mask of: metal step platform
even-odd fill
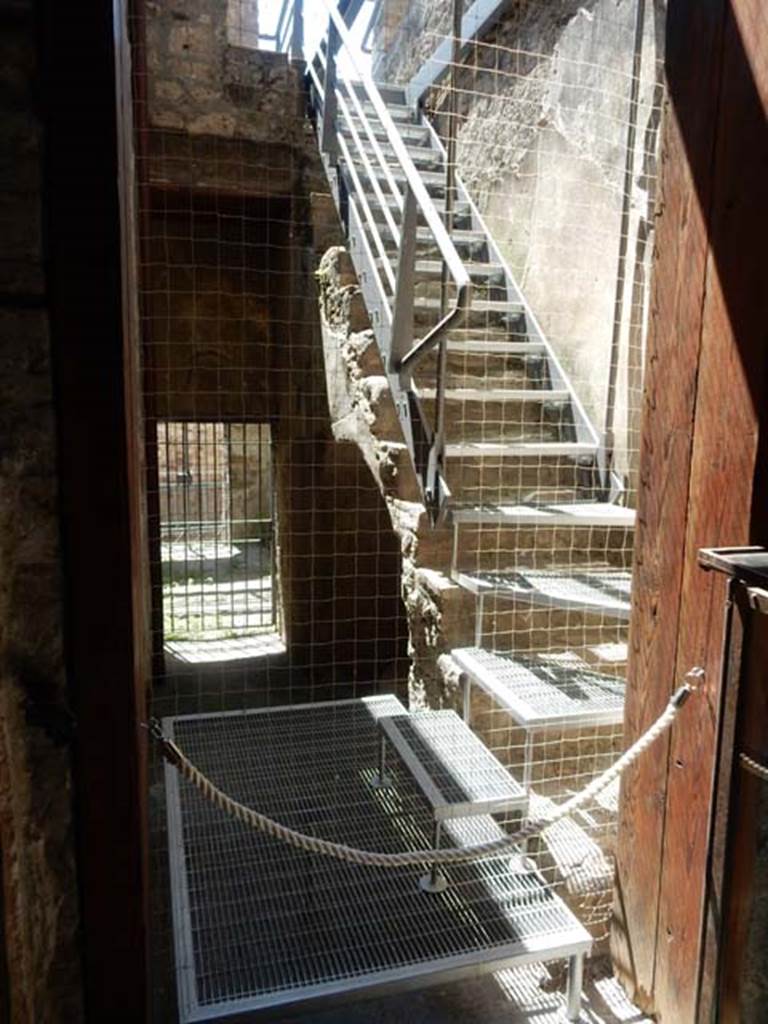
[[[540,874],[512,855],[444,869],[449,883],[443,893],[425,893],[418,888],[422,868],[386,869],[355,866],[288,847],[227,817],[166,765],[165,780],[179,1013],[181,1022],[221,1020],[282,1013],[337,1000],[414,988],[514,966],[566,957],[570,960],[568,1019],[578,1019],[583,958],[591,949],[591,937]],[[392,696],[345,701],[169,718],[163,724],[166,732],[215,784],[237,799],[301,831],[367,849],[416,850],[431,846],[433,811],[399,757],[388,764],[393,787],[372,787],[378,760],[381,718],[405,715],[405,708]],[[503,834],[492,817],[483,815],[445,822],[444,843],[473,845]]]
[[[480,597],[498,596],[540,606],[586,612],[625,621],[629,619],[630,605],[631,574],[629,570],[606,567],[596,568],[584,566],[557,570],[523,568],[496,572],[467,572],[459,570],[452,574],[452,578],[466,589]]]
[[[541,657],[523,657],[508,653],[492,652],[480,647],[455,648],[450,654],[466,675],[466,694],[472,685],[479,686],[522,727],[528,730],[550,727],[576,728],[583,725],[619,725],[623,720],[625,684],[621,679],[569,665],[561,665]],[[465,721],[469,714],[469,700],[465,698]]]
[[[382,756],[378,782],[386,785],[386,747],[392,746],[431,805],[436,821],[516,810],[526,813],[528,798],[526,792],[456,713],[450,710],[438,710],[378,719],[382,734]]]
[[[532,526],[614,527],[632,529],[635,524],[635,510],[619,505],[603,502],[586,502],[582,503],[543,505],[489,505],[453,506],[452,518],[455,523],[464,524],[524,525]]]

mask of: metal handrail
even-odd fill
[[[471,305],[472,282],[451,238],[450,227],[445,224],[405,144],[392,117],[349,32],[349,11],[339,10],[331,0],[322,0],[330,17],[325,54],[320,51],[307,69],[323,106],[322,151],[330,164],[342,156],[379,258],[393,302],[385,312],[387,370],[411,452],[430,510],[436,516],[448,493],[443,477],[444,431],[442,403],[438,403],[434,430],[426,421],[411,378],[416,365],[443,341],[448,330],[464,322]],[[455,300],[449,311],[443,302],[439,319],[418,342],[413,343],[413,324],[416,215],[420,214],[440,254],[445,276],[455,287]],[[388,257],[370,207],[373,197],[382,209],[385,229],[400,253],[394,287]],[[358,97],[358,89],[366,96],[395,160],[385,157],[371,122]],[[357,79],[352,83],[336,82],[336,51],[343,51]],[[382,178],[402,216],[399,232],[378,178]],[[348,146],[355,148],[371,186],[367,197]],[[444,390],[445,358],[438,360],[437,392]],[[335,119],[337,114],[349,132],[351,143],[337,133]],[[398,188],[390,164],[396,163],[404,181],[404,192]],[[369,269],[382,287],[381,273],[373,260]],[[373,156],[366,151],[360,136],[368,140]],[[359,120],[360,128],[354,123],[351,108]],[[324,66],[323,80],[318,72]]]
[[[463,264],[438,212],[383,100],[377,86],[358,58],[356,48],[348,31],[346,23],[330,0],[322,0],[337,31],[342,44],[347,51],[352,65],[387,135],[387,142],[392,148],[408,184],[433,236],[443,258],[456,285],[460,298],[449,316],[453,316],[457,310],[466,305],[465,313],[468,309],[468,300],[471,289],[469,274]]]
[[[275,53],[289,53],[295,59],[301,59],[303,55],[304,44],[303,29],[303,0],[283,0],[280,9],[274,33],[260,32],[258,37],[260,46],[264,43],[273,43]]]

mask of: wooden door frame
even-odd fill
[[[698,664],[706,669],[705,684],[671,733],[623,778],[617,849],[617,878],[612,953],[617,971],[635,1001],[670,1024],[693,1024],[695,1017],[714,758],[724,696],[721,685],[724,582],[697,565],[699,548],[766,544],[768,527],[768,347],[765,343],[768,304],[763,247],[768,230],[768,199],[764,184],[768,153],[764,103],[768,94],[768,15],[763,0],[669,0],[666,39],[668,101],[664,127],[643,417],[625,733],[631,742],[652,722],[688,669]]]
[[[129,61],[125,6],[120,0],[82,0],[76,5],[40,0],[39,9],[46,129],[45,219],[58,436],[58,465],[64,570],[65,645],[67,674],[77,727],[74,755],[76,826],[86,1018],[93,1022],[124,1021],[139,1024],[148,1018],[148,859],[145,712],[148,673],[146,576],[134,245],[131,230],[133,214]]]

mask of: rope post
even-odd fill
[[[433,862],[428,873],[421,877],[419,881],[419,887],[422,891],[433,894],[444,892],[448,885],[448,881],[446,877],[439,869],[438,865]],[[441,837],[442,825],[441,820],[436,820],[434,825],[433,842],[433,850],[439,850]]]

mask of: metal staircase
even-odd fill
[[[526,729],[553,720],[563,727],[621,721],[621,682],[588,658],[588,651],[623,643],[629,611],[629,570],[621,556],[630,546],[620,541],[634,525],[634,512],[622,506],[623,486],[571,383],[425,113],[406,102],[406,91],[374,84],[348,30],[360,6],[354,2],[335,8],[328,2],[329,33],[308,68],[311,102],[325,167],[386,371],[405,440],[433,522],[451,523],[454,537],[451,579],[476,596],[475,646],[452,651],[468,686],[477,685]],[[522,609],[529,617],[546,616],[551,634],[562,640],[562,651],[519,651],[513,617]],[[486,628],[488,603],[511,623],[506,644]],[[503,551],[514,552],[514,565],[503,565]],[[537,543],[545,550],[548,563],[542,565]],[[601,541],[588,550],[597,530]],[[575,619],[580,637],[571,636]]]

